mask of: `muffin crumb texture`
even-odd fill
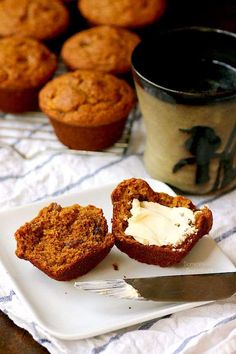
[[[91,205],[84,207],[77,204],[63,208],[59,205],[55,203],[51,203],[50,205],[42,209],[36,217],[32,221],[28,222],[16,231],[15,236],[17,243],[16,255],[19,257],[29,261],[49,276],[57,280],[69,280],[84,274],[96,266],[109,252],[114,243],[113,235],[107,233],[108,229],[106,219],[104,218],[102,210]]]

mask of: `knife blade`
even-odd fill
[[[152,277],[140,278],[111,279],[107,280],[83,282],[76,282],[74,287],[84,290],[105,295],[112,296],[118,298],[159,301],[166,302],[186,302],[211,301],[228,298],[229,297],[236,293],[236,272],[225,272],[223,273],[191,274],[187,275],[179,275]]]

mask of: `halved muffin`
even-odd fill
[[[20,258],[30,261],[35,266],[52,278],[60,281],[73,279],[86,273],[96,266],[108,254],[114,243],[114,239],[112,235],[108,233],[108,226],[102,210],[92,205],[84,207],[77,204],[63,208],[59,205],[55,203],[51,203],[50,205],[42,209],[34,219],[22,226],[16,231],[15,236],[17,243],[16,255]]]
[[[212,224],[212,213],[206,206],[199,209],[188,199],[182,196],[173,197],[165,193],[154,192],[147,182],[141,179],[133,178],[122,182],[116,187],[112,193],[113,214],[112,223],[112,232],[115,238],[115,243],[118,248],[130,257],[142,262],[149,264],[158,265],[165,267],[179,263],[189,252],[199,239],[210,231]]]

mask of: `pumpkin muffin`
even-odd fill
[[[4,37],[17,34],[23,36],[32,37],[41,40],[48,40],[56,37],[65,31],[69,23],[69,15],[68,11],[62,3],[61,1],[57,0],[5,0],[0,0],[0,36]]]
[[[34,39],[18,36],[14,36],[0,39],[0,110],[7,112],[21,112],[38,109],[38,93],[41,88],[52,76],[56,70],[57,64],[55,55],[48,50],[45,46]]]
[[[112,235],[108,233],[108,226],[102,210],[94,206],[90,205],[84,207],[77,204],[63,208],[56,203],[51,203],[50,205],[42,209],[34,219],[22,226],[16,231],[15,236],[17,243],[16,255],[20,258],[30,261],[31,263],[53,279],[63,281],[73,279],[86,273],[97,265],[107,255],[114,244],[114,239]]]
[[[111,73],[114,74],[122,74],[131,70],[131,55],[136,45],[140,42],[140,38],[135,34],[125,29],[106,26],[98,26],[96,27],[82,31],[74,35],[63,44],[61,55],[66,65],[72,70],[81,69],[88,69]]]
[[[190,199],[180,196],[173,197],[165,193],[154,192],[147,182],[141,179],[132,178],[122,182],[116,187],[112,193],[113,214],[112,221],[112,232],[115,238],[115,244],[124,253],[140,262],[166,267],[174,265],[180,262],[190,251],[200,238],[208,233],[212,226],[212,213],[206,206],[200,209],[195,206]]]
[[[152,23],[160,17],[163,13],[165,9],[165,0],[78,0],[78,7],[81,13],[90,23],[99,25],[113,25],[130,28],[137,28],[145,26]]]
[[[117,78],[110,74],[106,74],[97,72],[82,70],[78,70],[73,72],[65,74],[56,78],[50,82],[41,90],[39,98],[39,103],[42,110],[49,118],[60,141],[70,148],[81,150],[98,150],[103,149],[111,145],[118,140],[122,133],[127,117],[135,102],[135,96],[133,91],[129,85],[123,80]]]

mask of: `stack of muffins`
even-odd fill
[[[16,113],[35,110],[39,107],[48,116],[57,136],[62,143],[70,148],[84,150],[101,150],[111,145],[120,138],[128,115],[135,103],[135,95],[133,90],[124,78],[131,69],[130,59],[133,50],[140,40],[139,36],[129,30],[146,26],[155,21],[163,14],[165,7],[164,0],[79,0],[77,6],[78,10],[88,24],[86,29],[72,35],[63,42],[60,54],[69,72],[52,79],[57,67],[57,56],[49,49],[54,40],[68,35],[68,29],[70,25],[70,16],[67,7],[68,0],[1,0],[0,5],[0,75],[0,111]]]

